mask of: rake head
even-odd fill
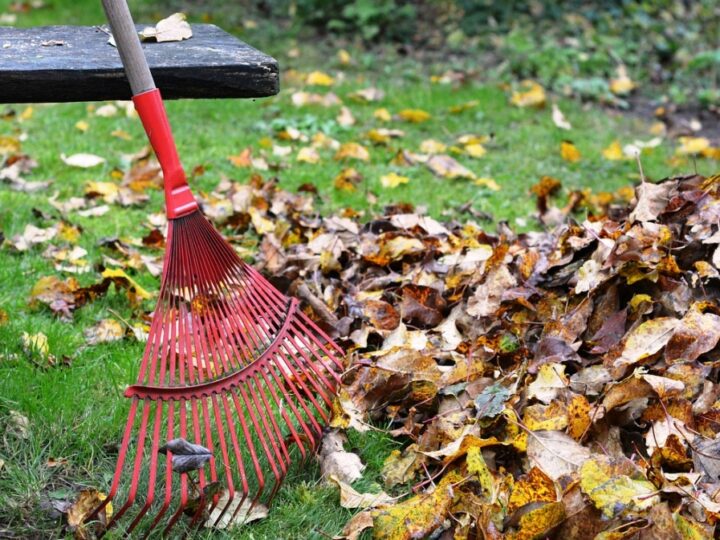
[[[160,294],[136,384],[125,390],[131,404],[109,496],[93,514],[97,517],[112,500],[115,509],[108,527],[122,521],[126,532],[148,532],[161,525],[166,532],[181,519],[191,525],[217,526],[239,523],[270,502],[294,459],[303,459],[315,450],[328,417],[343,353],[299,308],[296,300],[285,297],[240,258],[198,210],[186,215],[170,221]],[[168,443],[180,438],[206,448],[210,453],[188,470],[174,460],[181,451]]]

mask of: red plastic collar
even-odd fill
[[[185,174],[179,159],[168,119],[160,93],[158,88],[133,96],[133,101],[148,137],[157,157],[163,172],[167,215],[169,219],[175,219],[189,214],[197,210],[199,206],[188,185]]]

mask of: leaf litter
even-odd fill
[[[307,241],[279,242],[272,256],[286,260],[275,276],[295,287],[314,275],[307,293],[325,307],[309,302],[308,312],[352,353],[333,416],[337,430],[382,426],[404,446],[388,455],[383,471],[388,497],[404,495],[410,487],[415,494],[360,513],[345,528],[348,535],[372,526],[375,538],[413,538],[446,533],[461,537],[541,538],[583,527],[595,533],[642,529],[658,537],[678,536],[688,529],[708,535],[720,514],[720,502],[714,501],[720,488],[720,400],[716,366],[720,360],[720,307],[717,303],[719,274],[710,271],[719,227],[714,210],[720,203],[720,178],[694,175],[638,185],[630,205],[621,200],[579,222],[569,210],[543,232],[515,234],[504,228],[491,235],[474,223],[436,222],[404,206],[402,217],[392,208],[360,227],[337,230],[337,216],[311,220],[282,214]],[[349,479],[338,480],[345,502],[352,500],[361,506],[371,500],[348,485],[365,472],[358,460]],[[540,217],[562,210],[552,206],[549,194],[560,186],[552,179],[535,191]],[[312,251],[312,238],[334,237],[332,256],[340,265],[328,265]],[[266,264],[270,252],[261,251],[256,262]],[[666,508],[669,519],[655,519]]]

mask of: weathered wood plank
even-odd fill
[[[50,26],[23,29],[10,27],[0,27],[0,103],[93,101],[131,98],[130,89],[116,48],[108,43],[108,34],[98,27],[66,26]],[[193,38],[179,42],[147,42],[142,44],[156,84],[166,99],[193,98],[240,98],[263,97],[277,94],[279,86],[278,67],[275,59],[255,49],[213,25],[193,24]],[[139,30],[148,25],[138,25]]]

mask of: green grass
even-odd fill
[[[488,81],[455,88],[429,82],[430,71],[419,65],[352,50],[358,65],[344,70],[344,81],[331,88],[351,109],[358,123],[347,130],[334,121],[339,108],[293,107],[289,96],[303,86],[282,81],[282,93],[273,99],[169,102],[168,108],[182,159],[188,170],[202,164],[207,172],[192,183],[197,190],[211,190],[224,175],[244,183],[253,171],[235,168],[226,158],[250,146],[255,156],[263,153],[260,138],[273,137],[278,126],[297,126],[308,138],[321,129],[341,142],[356,141],[370,148],[370,162],[339,163],[332,159],[333,151],[321,150],[320,164],[297,163],[293,157],[303,144],[294,143],[291,157],[280,161],[268,152],[268,161],[282,164],[276,174],[280,187],[293,191],[309,181],[320,191],[317,206],[325,215],[346,207],[367,210],[366,218],[387,204],[405,201],[424,207],[435,217],[458,217],[454,209],[465,203],[517,226],[519,217],[532,228],[534,205],[527,189],[544,174],[561,178],[565,190],[586,188],[609,192],[638,180],[637,165],[632,162],[608,162],[601,157],[601,150],[617,138],[623,143],[650,138],[646,122],[562,99],[558,102],[574,129],[566,133],[553,126],[549,112],[509,107],[507,94]],[[114,448],[119,442],[128,406],[121,392],[133,380],[144,346],[133,341],[87,346],[82,331],[100,319],[115,316],[134,317],[124,293],[115,291],[77,311],[71,324],[59,321],[46,308],[29,306],[27,300],[33,284],[44,275],[57,274],[39,246],[21,255],[7,248],[0,249],[0,306],[9,320],[0,326],[0,455],[0,533],[60,535],[60,521],[51,517],[40,503],[74,493],[79,485],[106,489],[114,467]],[[88,104],[35,105],[31,119],[0,121],[0,135],[27,135],[21,149],[40,163],[28,180],[54,179],[48,191],[26,195],[0,186],[0,228],[7,239],[22,232],[27,223],[42,224],[33,209],[56,215],[46,198],[57,190],[60,200],[81,195],[87,180],[109,181],[113,167],[126,168],[120,154],[137,152],[146,142],[139,121],[122,115],[104,119],[88,112]],[[311,460],[305,469],[294,472],[278,495],[269,518],[236,533],[235,538],[325,538],[337,534],[352,513],[339,507],[337,491],[320,483],[317,465]],[[482,159],[456,158],[479,176],[495,178],[502,190],[495,192],[466,181],[435,178],[423,165],[399,169],[388,164],[400,148],[417,152],[422,141],[431,138],[451,145],[460,134],[494,135]],[[162,194],[152,191],[150,203],[137,209],[116,208],[101,218],[70,217],[70,221],[84,229],[78,244],[87,249],[91,263],[101,262],[100,238],[111,236],[140,238],[148,231],[143,224],[148,213],[162,211]],[[63,24],[96,24],[103,21],[98,1],[65,2],[48,0],[48,8],[18,15],[18,25]],[[399,443],[375,431],[364,435],[350,433],[350,443],[369,467],[356,489],[373,489],[384,459]],[[299,61],[281,56],[282,65],[308,72],[319,66],[335,76],[340,71],[331,48],[302,45]],[[692,170],[692,163],[674,169],[668,162],[676,143],[667,141],[643,158],[644,172],[650,179]],[[59,365],[43,368],[31,362],[21,345],[22,333],[45,333]],[[433,114],[428,122],[416,125],[397,121],[384,125],[371,114],[379,106],[394,112],[415,107]],[[89,151],[107,158],[107,164],[91,170],[71,169],[58,156]],[[364,138],[367,130],[380,127],[401,128],[406,134],[386,148],[373,146]],[[346,166],[355,166],[364,178],[356,193],[337,191],[331,181]],[[385,90],[384,101],[361,106],[346,97],[350,92],[373,84]],[[584,157],[575,165],[560,159],[559,144],[570,137]],[[410,183],[393,190],[382,188],[379,177],[391,171],[410,177]],[[20,437],[9,416],[12,409],[28,417],[30,424],[27,438]],[[141,271],[133,275],[148,290],[158,290],[158,280]],[[133,3],[141,12],[167,14],[161,7],[146,1]],[[450,114],[447,108],[473,100],[480,104],[458,115]],[[713,173],[716,163],[704,160],[697,163],[700,173]],[[115,128],[127,131],[133,138],[128,142],[109,135]],[[99,280],[95,271],[77,277],[83,285]],[[49,458],[66,458],[67,466],[47,467]],[[91,125],[85,134],[73,127],[79,119]],[[378,197],[375,203],[367,202],[370,191]],[[275,44],[270,51],[279,54],[283,46]],[[20,114],[26,105],[9,106]]]

